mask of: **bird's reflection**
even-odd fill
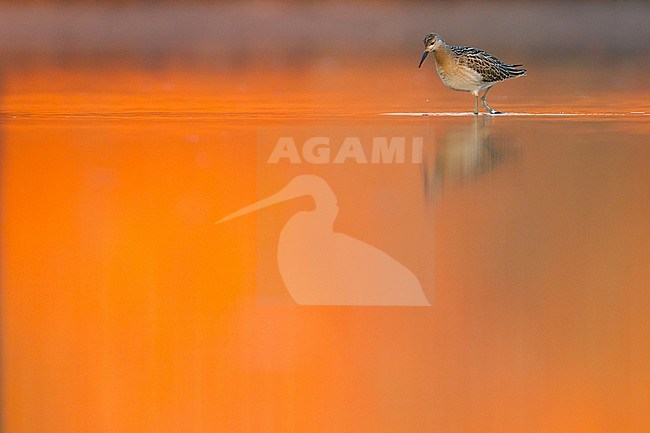
[[[425,191],[429,197],[435,197],[445,188],[463,185],[474,182],[501,166],[519,160],[521,153],[519,149],[513,145],[509,136],[502,133],[493,134],[491,125],[483,118],[479,120],[478,116],[472,121],[472,125],[453,129],[443,135],[436,151],[425,157],[424,172]]]

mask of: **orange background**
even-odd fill
[[[483,125],[493,138],[516,144],[523,157],[465,186],[448,186],[431,200],[434,258],[404,249],[408,266],[433,266],[435,293],[432,308],[382,308],[271,306],[256,303],[257,214],[240,218],[223,227],[213,221],[265,195],[256,190],[256,129],[265,125],[314,127],[319,123],[341,124],[339,118],[300,120],[269,114],[267,120],[243,119],[227,114],[211,74],[151,73],[128,69],[105,74],[95,69],[72,76],[56,69],[21,77],[6,75],[4,111],[18,115],[4,117],[2,150],[2,250],[3,432],[420,432],[515,431],[538,432],[643,432],[650,425],[648,291],[648,152],[641,134],[644,122],[493,119]],[[427,150],[435,153],[473,139],[474,119],[391,119],[390,124],[427,131]],[[341,206],[338,229],[349,233],[370,217],[351,202]],[[301,109],[294,100],[315,98],[310,86],[300,81],[281,110]],[[362,116],[344,121],[351,131],[386,121]],[[300,200],[266,215],[287,215],[310,204]],[[272,87],[272,77],[244,75],[255,78],[258,88]],[[115,74],[123,74],[120,87],[105,89]],[[383,105],[385,94],[364,103]],[[236,104],[239,110],[260,110]],[[422,203],[413,201],[415,215]]]

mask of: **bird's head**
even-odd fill
[[[444,44],[444,40],[436,33],[429,33],[424,39],[424,43],[425,49],[422,56],[418,67],[420,67],[430,52],[434,51]]]

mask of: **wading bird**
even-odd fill
[[[470,92],[475,96],[475,103],[474,114],[478,114],[478,105],[479,93],[484,90],[481,100],[487,111],[491,114],[500,114],[500,112],[490,107],[486,100],[486,95],[494,84],[508,79],[526,75],[526,69],[519,69],[524,65],[516,64],[516,65],[504,63],[487,52],[472,47],[447,45],[441,37],[434,33],[429,33],[424,40],[425,51],[422,56],[418,68],[422,65],[429,53],[433,52],[438,74],[445,85],[454,90]]]
[[[430,305],[424,294],[417,278],[410,270],[381,250],[360,240],[333,230],[333,224],[338,214],[337,198],[325,180],[315,175],[301,175],[294,178],[280,191],[267,198],[245,207],[221,219],[218,224],[226,221],[283,201],[307,195],[313,198],[315,205],[313,210],[299,212],[292,216],[281,230],[277,250],[278,267],[283,281],[292,298],[300,305],[373,305],[396,306],[426,306]]]

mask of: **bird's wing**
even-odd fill
[[[459,64],[472,69],[479,73],[482,77],[483,81],[487,83],[500,81],[517,76],[525,74],[525,69],[517,69],[520,65],[513,65],[504,63],[492,55],[484,51],[475,48],[459,46],[457,47],[451,47],[452,51],[456,54]]]

